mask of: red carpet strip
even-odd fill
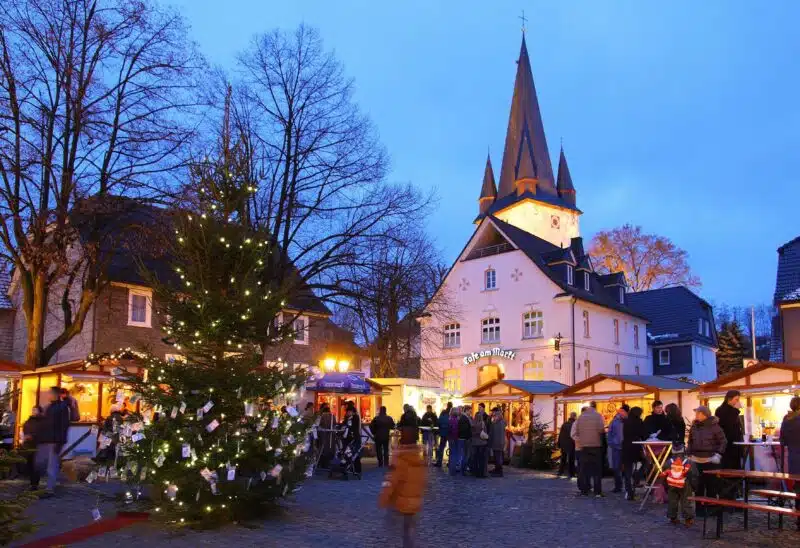
[[[138,522],[146,521],[150,516],[146,513],[124,512],[119,512],[116,517],[109,519],[103,519],[85,526],[81,527],[56,535],[33,541],[23,545],[21,548],[48,548],[67,545],[81,541],[110,532],[122,529]]]

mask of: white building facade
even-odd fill
[[[598,275],[584,250],[579,223],[581,212],[576,205],[576,194],[562,148],[557,176],[553,174],[524,38],[520,53],[499,185],[495,181],[490,159],[487,163],[480,195],[476,230],[450,270],[435,301],[451,303],[421,316],[421,350],[423,378],[438,379],[450,393],[462,394],[495,379],[556,381],[569,385],[596,374],[652,375],[652,359],[648,360],[646,318],[627,306],[623,274]]]

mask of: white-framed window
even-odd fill
[[[636,375],[640,375],[640,368],[639,366],[635,366],[635,373]]]
[[[544,326],[543,313],[541,310],[533,310],[523,314],[523,338],[526,339],[543,337]]]
[[[168,362],[186,362],[186,357],[180,354],[165,354],[165,361]]]
[[[302,317],[297,317],[293,322],[294,344],[300,344],[305,345],[309,344],[308,327],[306,318]]]
[[[444,339],[443,343],[444,348],[456,348],[460,347],[460,323],[452,323],[444,326]]]
[[[698,334],[703,335],[704,333],[704,321],[702,318],[698,318]]]
[[[635,349],[639,349],[639,327],[638,325],[634,325],[633,329],[634,337],[634,347]]]
[[[523,369],[523,380],[544,380],[544,373],[543,362],[537,361],[531,361],[524,364]]]
[[[583,334],[585,338],[590,338],[590,328],[589,311],[584,309],[582,313],[583,321]]]
[[[558,354],[554,356],[553,357],[553,369],[556,370],[561,370],[561,356],[562,355]]]
[[[444,378],[444,388],[447,392],[454,393],[459,393],[461,390],[461,386],[460,369],[448,369],[444,370],[443,374]]]
[[[591,290],[590,281],[590,274],[588,271],[584,271],[584,277],[583,275],[584,283],[584,288],[587,292]]]
[[[670,349],[659,349],[659,365],[664,366],[670,366]]]
[[[622,305],[623,304],[625,303],[625,297],[624,299],[625,293],[625,289],[622,285],[619,289],[619,301]]]
[[[487,318],[482,320],[482,325],[481,342],[485,344],[490,343],[495,343],[500,342],[500,319],[496,317],[492,318]]]
[[[619,325],[619,320],[617,319],[613,319],[613,336],[614,344],[618,345],[620,340]]]
[[[588,359],[584,361],[584,371],[585,379],[586,379],[590,378],[591,374],[591,363]]]
[[[621,365],[618,363],[616,363],[615,366],[615,375],[620,375],[621,369]]]
[[[139,327],[151,327],[152,313],[152,291],[144,288],[140,289],[128,288],[128,318],[127,325]]]
[[[574,274],[573,267],[570,265],[566,265],[567,271],[567,282],[570,286],[574,285]]]
[[[497,288],[496,273],[495,269],[489,269],[485,271],[484,280],[484,290],[494,290]]]
[[[709,320],[705,320],[704,325],[705,323],[705,335],[706,337],[710,337],[711,335],[710,325],[711,325]]]

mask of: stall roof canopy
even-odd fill
[[[697,387],[695,384],[667,377],[655,375],[614,375],[598,374],[567,388],[557,394],[563,396],[573,394],[582,390],[605,379],[613,380],[636,386],[647,390],[651,392],[666,390],[689,390]]]
[[[480,396],[489,393],[493,387],[500,385],[507,386],[531,395],[549,395],[554,394],[566,388],[566,385],[560,383],[555,381],[512,380],[507,380],[493,380],[478,387],[463,396],[466,398]]]
[[[350,394],[361,394],[366,395],[379,393],[383,386],[371,380],[366,378],[362,372],[329,372],[320,377],[309,380],[306,384],[306,389],[311,391]],[[374,387],[378,391],[373,391]]]
[[[798,377],[800,377],[800,365],[762,361],[752,366],[730,372],[702,385],[693,388],[701,393],[722,390],[733,386],[726,386],[738,380],[747,378],[769,370],[776,370],[790,372],[791,376],[785,374],[786,380],[794,384],[800,384]],[[762,382],[758,381],[755,383],[749,383],[756,387]],[[776,381],[773,379],[769,379],[772,384]]]

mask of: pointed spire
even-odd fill
[[[556,195],[555,181],[546,141],[544,130],[524,35],[523,35],[516,76],[499,182],[499,198],[515,192],[515,181],[526,178],[537,179],[536,191]]]
[[[576,191],[574,187],[563,148],[563,144],[560,151],[559,165],[558,163],[557,187],[558,195],[566,202],[574,207],[576,206]]]
[[[492,166],[489,154],[487,152],[487,158],[479,202],[479,215],[484,215],[494,202],[497,196],[497,190]]]

